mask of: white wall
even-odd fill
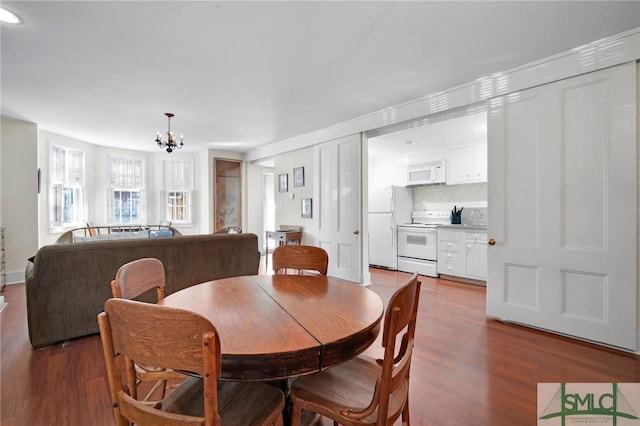
[[[86,220],[97,225],[106,224],[106,202],[105,167],[107,155],[118,153],[143,157],[146,161],[147,218],[149,223],[158,223],[161,215],[162,162],[168,154],[161,152],[144,152],[103,147],[65,136],[38,129],[37,124],[1,117],[2,136],[0,146],[0,226],[5,227],[5,246],[7,283],[23,282],[26,259],[34,255],[39,247],[54,243],[64,230],[60,229],[53,230],[49,229],[48,211],[49,155],[51,143],[84,151],[87,174],[85,199],[88,215]],[[194,153],[182,152],[174,155],[194,158],[195,180],[193,226],[175,226],[185,235],[209,232],[210,194],[207,181],[211,175],[206,168],[209,164],[208,150]],[[37,195],[37,167],[41,169],[41,192]],[[226,153],[226,157],[242,157],[236,153],[232,155]]]
[[[265,230],[263,224],[263,220],[265,208],[265,189],[263,185],[264,175],[274,173],[273,167],[266,167],[259,165],[248,164],[246,176],[246,207],[247,215],[243,232],[255,233],[258,237],[258,245],[262,253],[264,246],[264,236]]]
[[[302,244],[314,245],[313,226],[313,218],[304,220],[301,216],[301,200],[304,198],[313,198],[313,147],[308,147],[275,156],[274,161],[274,167],[273,171],[275,180],[275,201],[276,211],[275,218],[277,227],[281,225],[299,225],[303,227]],[[304,186],[298,187],[294,187],[293,174],[293,169],[299,167],[304,167]],[[279,192],[278,184],[279,180],[278,177],[282,174],[288,174],[288,192]]]
[[[37,124],[3,117],[0,122],[1,129],[0,136],[0,226],[5,228],[5,257],[7,277],[7,283],[23,282],[27,259],[36,253],[38,246],[38,205],[37,182],[37,151],[38,131]]]
[[[161,201],[160,193],[162,189],[163,169],[163,161],[169,154],[162,152],[148,152],[119,149],[94,145],[86,142],[41,130],[38,149],[39,155],[39,165],[42,171],[41,178],[41,183],[39,231],[39,246],[53,244],[64,230],[60,229],[51,230],[48,226],[48,204],[49,156],[50,145],[55,144],[85,151],[86,178],[85,182],[86,188],[85,200],[88,214],[86,220],[97,225],[107,224],[106,209],[106,161],[108,156],[118,154],[145,158],[146,174],[145,188],[147,197],[147,223],[152,224],[160,223],[161,215]],[[198,208],[200,204],[208,205],[199,201],[199,195],[208,193],[202,190],[201,168],[199,158],[204,154],[196,153],[180,152],[172,155],[176,157],[194,157],[194,209],[192,225],[175,225],[180,232],[185,235],[200,233],[202,228],[201,214]],[[206,222],[204,227],[208,229]]]

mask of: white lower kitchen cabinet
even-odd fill
[[[438,251],[437,268],[439,274],[448,276],[454,279],[458,278],[462,281],[477,284],[485,284],[487,275],[487,231],[468,230],[461,227],[460,229],[438,227]]]
[[[464,254],[460,238],[460,233],[453,230],[446,230],[438,229],[438,245],[437,268],[439,274],[454,275],[462,275],[464,271]]]
[[[487,233],[481,232],[465,232],[465,276],[469,278],[482,280],[486,281],[487,273]]]

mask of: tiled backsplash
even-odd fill
[[[460,207],[464,207],[470,214],[474,207],[484,207],[486,213],[487,201],[487,183],[477,183],[473,184],[449,185],[431,185],[414,187],[413,206],[413,210],[429,210],[448,211],[452,210],[454,206]]]

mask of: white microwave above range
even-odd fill
[[[446,177],[445,160],[434,161],[411,164],[407,166],[407,186],[427,185],[434,184],[444,184]]]

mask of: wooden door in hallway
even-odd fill
[[[242,162],[235,160],[230,160],[215,158],[214,163],[214,232],[229,227],[242,227],[241,204],[241,168]]]

